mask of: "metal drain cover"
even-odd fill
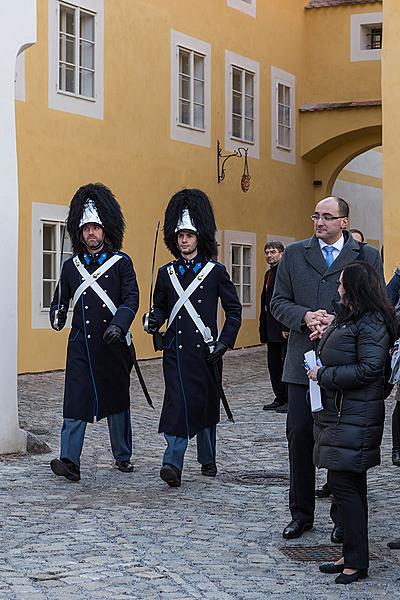
[[[316,562],[320,563],[327,562],[334,562],[340,558],[342,554],[341,547],[340,545],[339,548],[329,544],[325,544],[314,546],[291,545],[279,547],[279,550],[290,559],[303,562]],[[375,559],[378,557],[374,554],[370,552],[370,559]]]
[[[284,555],[293,560],[305,562],[334,562],[340,558],[342,554],[341,549],[328,544],[323,544],[325,545],[311,546],[293,545],[281,547],[279,549]]]
[[[278,486],[285,485],[290,477],[285,473],[274,472],[258,471],[253,472],[248,472],[231,475],[228,474],[224,476],[224,480],[230,483],[233,483],[241,485],[256,486],[263,486],[267,485]]]

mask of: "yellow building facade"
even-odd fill
[[[263,247],[266,239],[281,239],[286,243],[312,235],[311,213],[316,200],[331,192],[335,179],[346,163],[359,154],[381,144],[381,62],[378,38],[382,28],[382,3],[377,1],[303,0],[202,0],[37,0],[38,40],[16,63],[16,106],[20,204],[19,239],[19,372],[31,372],[63,368],[68,330],[58,334],[49,328],[47,305],[58,276],[63,225],[72,193],[83,183],[101,181],[111,188],[122,205],[127,225],[124,250],[133,257],[141,292],[140,315],[148,309],[152,247],[156,225],[171,195],[182,187],[200,187],[212,198],[217,220],[221,260],[233,275],[244,306],[244,320],[237,344],[243,346],[258,344],[259,299],[264,268]],[[243,158],[231,157],[225,164],[225,180],[217,182],[217,140],[225,156],[239,148],[247,148],[252,187],[244,194],[239,185],[244,167]],[[139,357],[154,357],[150,339],[143,333],[139,315],[132,329]],[[156,254],[159,267],[171,258],[161,243]],[[392,263],[391,233],[384,244]],[[395,2],[385,1],[397,15]]]

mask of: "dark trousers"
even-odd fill
[[[286,354],[287,344],[285,340],[281,342],[267,342],[267,364],[271,383],[277,402],[284,405],[287,401],[287,384],[282,381],[283,367]]]
[[[129,461],[132,454],[132,437],[130,413],[130,409],[126,409],[125,411],[107,416],[107,420],[112,451],[115,460],[122,461]],[[80,466],[80,458],[84,442],[87,422],[75,419],[64,418],[61,433],[61,441],[60,458],[65,458]]]
[[[400,450],[400,402],[397,401],[392,417],[392,445],[393,449]]]
[[[313,433],[313,420],[309,403],[306,397],[308,386],[296,384],[288,384],[288,410],[286,432],[289,450],[290,483],[289,498],[289,506],[293,519],[298,519],[307,522],[313,522],[315,505],[315,467],[313,463],[313,448],[314,444]]]
[[[367,492],[367,475],[366,471],[359,473],[345,472],[328,470],[328,482],[339,508],[343,529],[344,540],[343,543],[343,554],[345,567],[356,569],[367,569],[369,565],[368,540],[368,515]]]
[[[197,447],[197,459],[199,463],[203,465],[215,463],[216,457],[216,425],[203,429],[196,435]],[[181,472],[183,468],[184,457],[188,444],[189,439],[164,433],[164,435],[167,445],[163,458],[163,464],[171,464],[178,468]]]

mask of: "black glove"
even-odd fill
[[[208,355],[206,359],[208,363],[212,364],[216,364],[222,357],[227,350],[228,350],[228,346],[227,346],[223,343],[221,341],[217,340],[214,346],[214,350]]]
[[[157,321],[153,313],[151,312],[149,313],[145,313],[142,318],[143,324],[144,326],[145,322],[147,316],[148,318],[148,324],[146,332],[150,334],[153,334],[157,332],[159,328]]]
[[[60,308],[52,312],[51,319],[51,324],[52,328],[58,331],[62,329],[65,325],[67,318],[67,311],[65,308],[65,306],[61,305]]]
[[[106,330],[103,335],[103,340],[106,344],[110,344],[115,343],[118,341],[122,341],[124,336],[124,333],[121,327],[117,325],[113,324],[110,324]]]

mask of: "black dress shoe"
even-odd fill
[[[400,538],[398,538],[394,540],[387,543],[387,546],[391,549],[400,549]]]
[[[315,492],[315,497],[318,498],[327,498],[331,495],[331,491],[327,483],[325,483],[322,487],[321,489],[317,489]]]
[[[397,449],[393,448],[392,451],[392,464],[396,466],[400,466],[400,449]]]
[[[202,475],[210,477],[215,477],[217,473],[217,467],[215,463],[210,463],[208,464],[202,465],[201,470]]]
[[[287,414],[288,410],[288,404],[287,402],[283,404],[281,404],[278,408],[274,411],[280,414]]]
[[[171,487],[181,487],[181,472],[178,468],[173,465],[167,463],[162,466],[160,471],[160,475],[161,479],[167,483]]]
[[[322,573],[331,574],[337,573],[341,573],[345,567],[344,564],[326,563],[322,563],[324,564],[319,565],[319,569]]]
[[[366,569],[361,569],[354,572],[356,573],[350,574],[346,574],[342,573],[335,579],[335,583],[338,584],[349,584],[359,580],[364,579],[368,577],[368,570]]]
[[[286,539],[292,539],[300,537],[304,532],[313,529],[313,522],[306,522],[296,519],[291,521],[288,526],[284,530],[282,535]]]
[[[333,543],[343,543],[343,528],[342,524],[338,523],[339,524],[335,524],[330,536],[332,544]]]
[[[126,473],[134,472],[133,471],[133,465],[129,462],[131,461],[120,461],[116,460],[115,464],[119,471]]]
[[[69,460],[65,458],[59,459],[54,459],[50,461],[50,466],[54,474],[58,476],[62,476],[71,481],[76,482],[80,480],[80,469],[78,465]]]
[[[280,403],[276,401],[276,398],[272,403],[264,405],[263,408],[264,411],[275,410],[281,405]]]

